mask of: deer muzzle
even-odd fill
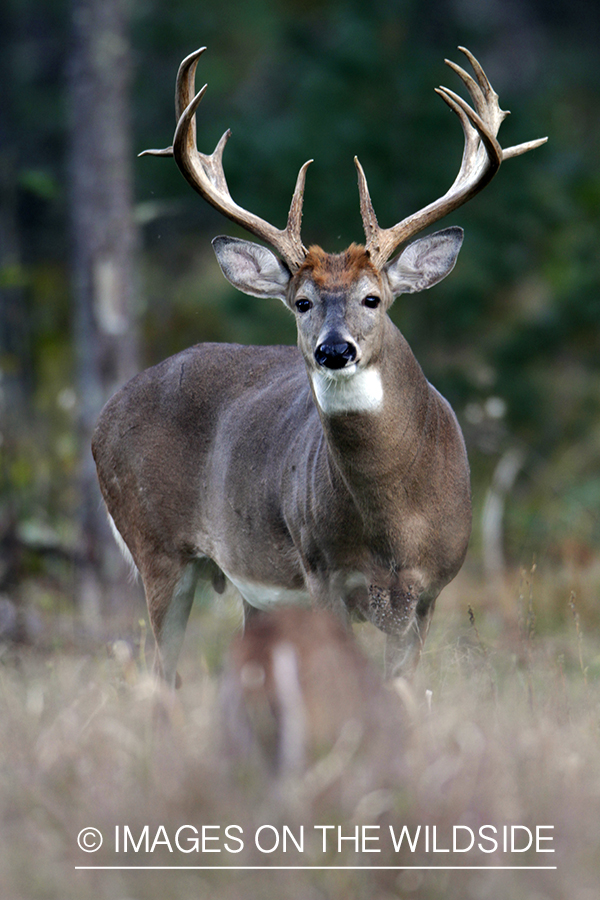
[[[357,357],[357,349],[355,345],[345,340],[336,339],[332,337],[327,339],[318,345],[315,351],[315,358],[318,364],[322,367],[335,370],[339,370],[356,361]]]

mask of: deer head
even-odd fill
[[[240,207],[231,199],[223,168],[223,152],[231,132],[225,132],[211,156],[197,151],[195,115],[207,85],[194,95],[195,70],[205,47],[189,55],[181,64],[177,78],[176,101],[177,126],[172,147],[143,153],[174,157],[185,179],[215,208],[272,247],[279,256],[264,246],[229,237],[216,237],[212,243],[224,276],[238,289],[253,296],[279,298],[296,314],[299,347],[303,353],[320,407],[329,410],[337,408],[377,408],[381,401],[379,379],[370,364],[377,361],[384,340],[386,312],[398,295],[424,290],[441,281],[453,268],[463,240],[462,228],[452,227],[416,240],[390,261],[395,251],[422,230],[465,203],[490,182],[502,161],[542,145],[546,138],[502,149],[496,135],[507,113],[499,107],[498,98],[476,58],[461,46],[474,71],[475,78],[450,60],[445,62],[459,75],[471,96],[473,107],[449,88],[439,87],[437,92],[458,116],[464,133],[464,150],[460,170],[447,194],[388,229],[379,226],[361,164],[355,159],[366,245],[352,245],[342,254],[327,254],[319,246],[304,247],[300,233],[306,172],[311,159],[300,168],[285,230],[280,230]],[[350,401],[347,397],[350,376],[359,376],[353,379]]]

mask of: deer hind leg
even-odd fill
[[[177,676],[177,663],[183,643],[185,631],[192,605],[199,574],[198,565],[195,561],[177,561],[167,561],[161,568],[160,574],[142,574],[145,589],[150,620],[156,643],[155,662],[155,672],[170,686],[175,688]]]

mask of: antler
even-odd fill
[[[231,197],[224,173],[222,159],[224,149],[231,133],[228,129],[220,139],[213,153],[209,156],[197,151],[195,114],[207,88],[206,84],[194,97],[196,68],[199,58],[207,48],[203,47],[186,57],[181,64],[177,75],[175,103],[177,123],[172,146],[161,150],[146,150],[138,155],[173,156],[181,172],[192,187],[206,200],[221,213],[273,247],[284,259],[293,272],[303,263],[307,251],[302,242],[300,233],[301,227],[303,199],[306,171],[312,160],[307,161],[299,171],[285,230],[277,229],[259,217],[237,205]]]
[[[486,186],[496,173],[502,161],[522,154],[546,142],[547,138],[538,139],[503,150],[496,138],[500,125],[508,113],[500,108],[498,98],[480,64],[466,48],[459,47],[472,65],[476,80],[453,61],[445,60],[446,64],[458,74],[469,91],[475,109],[471,108],[464,99],[448,88],[440,87],[435,90],[459,117],[464,132],[465,144],[460,170],[450,189],[442,197],[388,229],[380,228],[372,205],[364,172],[357,158],[355,162],[358,172],[360,203],[367,248],[375,265],[382,266],[398,247],[414,235],[465,203]]]

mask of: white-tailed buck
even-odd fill
[[[285,230],[280,230],[235,204],[229,193],[221,161],[228,131],[209,157],[196,150],[195,113],[207,87],[194,96],[195,70],[203,48],[188,56],[179,67],[176,91],[177,125],[172,147],[148,154],[173,157],[186,179],[209,203],[274,249],[226,236],[212,242],[225,278],[246,294],[282,300],[296,316],[299,348],[201,344],[181,352],[134,378],[105,405],[92,441],[102,492],[113,522],[141,574],[157,646],[157,669],[172,683],[202,559],[215,564],[215,586],[222,589],[223,573],[238,589],[248,609],[266,609],[277,603],[303,602],[367,619],[387,634],[386,672],[410,672],[417,662],[438,593],[458,572],[467,548],[471,519],[469,470],[463,438],[451,407],[426,380],[405,339],[386,314],[395,297],[429,288],[452,271],[463,238],[456,226],[418,239],[389,261],[398,247],[475,195],[489,182],[503,161],[540,145],[545,138],[503,150],[495,137],[505,114],[480,64],[463,48],[476,77],[449,61],[468,89],[474,109],[447,87],[437,91],[459,118],[466,138],[458,177],[445,195],[392,227],[379,227],[360,162],[355,159],[366,242],[335,255],[302,244],[300,232],[306,164],[300,170]]]

